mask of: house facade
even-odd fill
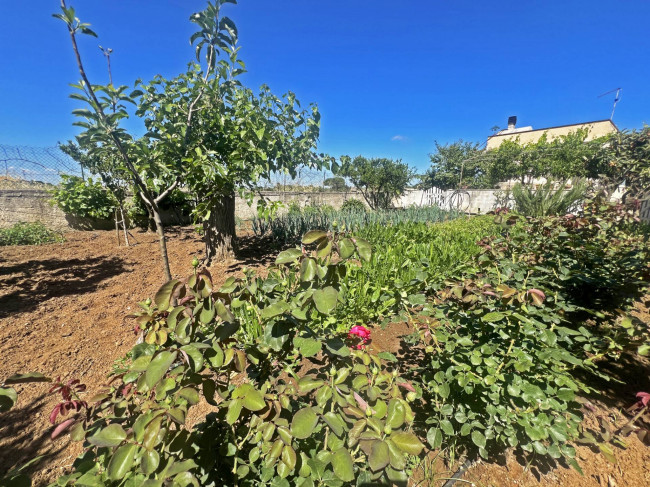
[[[506,140],[510,140],[514,141],[518,139],[519,144],[524,145],[537,142],[545,133],[549,141],[559,137],[568,135],[582,129],[586,129],[588,134],[586,140],[587,141],[608,135],[620,131],[611,120],[603,120],[535,129],[531,126],[516,128],[516,117],[510,117],[508,120],[508,128],[488,137],[486,146],[487,150],[496,149]]]

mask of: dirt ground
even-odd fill
[[[156,236],[150,233],[133,232],[138,244],[128,247],[116,247],[115,232],[69,232],[64,243],[44,246],[0,247],[0,353],[3,359],[0,381],[13,374],[35,371],[67,380],[77,378],[88,384],[101,384],[110,372],[114,363],[132,347],[135,341],[132,321],[127,317],[138,301],[154,295],[163,281]],[[616,449],[617,464],[610,463],[600,454],[586,447],[578,447],[578,459],[585,476],[560,465],[524,465],[510,455],[492,464],[478,464],[469,468],[457,485],[538,487],[587,486],[620,487],[650,485],[650,450],[634,438],[629,438],[627,450]],[[10,468],[24,463],[38,455],[46,455],[32,469],[35,486],[47,484],[66,470],[80,452],[80,445],[63,438],[51,441],[49,437],[52,430],[48,417],[58,398],[47,394],[49,385],[36,383],[16,387],[19,397],[16,407],[0,416],[0,476]],[[634,401],[634,394],[641,390],[650,391],[650,364],[628,357],[619,364],[615,364],[610,372],[621,379],[621,383],[602,383],[598,397],[586,398],[597,412],[585,409],[589,426],[595,424],[595,414],[613,415]],[[216,282],[222,282],[227,276],[240,273],[243,266],[262,268],[270,263],[278,251],[267,243],[242,234],[243,250],[238,260],[216,263],[209,269]],[[168,246],[173,277],[184,277],[191,272],[190,262],[194,256],[202,257],[203,244],[191,228],[170,230]],[[404,322],[373,331],[373,345],[375,349],[400,353],[400,337],[413,331]],[[648,324],[650,319],[645,307],[640,307],[638,315]],[[454,473],[440,471],[435,478],[446,477]],[[441,486],[445,481],[436,481],[429,485]]]

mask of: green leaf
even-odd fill
[[[486,444],[486,439],[484,435],[481,431],[477,430],[473,430],[471,434],[471,438],[473,443],[480,448],[485,448]]]
[[[226,416],[227,423],[231,425],[235,423],[239,417],[242,409],[243,403],[243,399],[235,399],[229,404]]]
[[[330,411],[324,414],[323,418],[328,425],[337,437],[341,437],[344,431],[344,424],[342,419],[336,414]]]
[[[202,369],[204,361],[202,353],[193,345],[187,345],[180,348],[187,354],[191,361],[190,365],[192,366],[193,371],[199,373]]]
[[[557,397],[562,400],[565,401],[570,402],[568,401],[573,401],[575,397],[575,392],[568,388],[560,388],[557,392]]]
[[[355,246],[350,238],[345,238],[340,240],[338,244],[339,250],[339,254],[340,258],[344,260],[347,259],[353,255],[355,250]]]
[[[260,411],[266,407],[266,403],[262,394],[262,393],[249,384],[241,384],[243,385],[238,387],[249,386],[246,391],[246,393],[243,397],[243,406],[247,409],[251,411]]]
[[[361,259],[367,262],[371,261],[372,250],[371,245],[366,241],[362,239],[356,238],[355,241],[358,252]]]
[[[368,464],[372,471],[376,472],[384,469],[388,465],[390,461],[389,448],[385,441],[374,441],[372,445],[371,451],[368,457]]]
[[[6,411],[13,407],[17,399],[17,395],[16,391],[12,388],[8,388],[0,387],[0,412]]]
[[[275,263],[279,265],[280,264],[285,264],[294,262],[303,255],[301,250],[296,248],[292,248],[284,251],[280,253],[276,259]]]
[[[261,317],[265,319],[269,319],[282,314],[286,312],[289,308],[289,304],[283,301],[279,301],[271,304],[263,309],[262,309],[260,313]]]
[[[121,425],[114,423],[104,428],[93,435],[88,440],[91,444],[100,447],[114,447],[119,445],[128,437]]]
[[[140,463],[140,467],[142,471],[145,475],[149,475],[154,472],[158,468],[160,461],[160,456],[158,452],[154,450],[150,451],[147,451],[142,455]]]
[[[437,428],[430,428],[427,433],[427,440],[432,449],[435,450],[439,449],[441,447],[443,439],[442,432]]]
[[[327,315],[331,313],[335,308],[337,303],[338,297],[338,291],[331,286],[326,286],[325,288],[314,291],[313,296],[314,303],[318,311],[323,314]]]
[[[162,351],[154,357],[148,366],[145,375],[145,385],[151,390],[166,373],[169,368],[177,358],[177,352]]]
[[[504,317],[503,313],[497,312],[491,312],[486,314],[480,319],[485,322],[494,322],[502,320]]]
[[[178,279],[173,279],[162,286],[158,291],[155,296],[154,300],[160,311],[166,311],[169,307],[171,298],[174,291],[177,285],[181,283]]]
[[[291,432],[293,436],[299,439],[306,439],[311,435],[318,422],[318,417],[314,410],[310,407],[306,407],[296,412],[291,423]]]
[[[305,376],[298,381],[298,385],[300,392],[305,393],[317,388],[321,387],[324,383],[323,379],[317,379],[310,376]]]
[[[302,241],[303,245],[308,245],[314,243],[323,238],[327,238],[327,232],[320,230],[310,230],[303,236]]]
[[[111,480],[117,481],[123,478],[131,468],[133,463],[135,454],[138,447],[134,444],[126,444],[117,449],[111,458],[107,469],[108,477]]]
[[[399,432],[391,435],[390,439],[394,442],[397,447],[401,450],[412,455],[419,455],[424,447],[422,443],[413,433],[407,432]]]
[[[315,259],[311,257],[304,259],[301,265],[300,270],[300,278],[302,282],[307,282],[311,281],[315,278],[317,271],[317,263]]]
[[[379,354],[378,352],[378,357],[389,362],[398,362],[398,360],[395,356],[395,355],[389,352],[380,352]]]
[[[331,461],[335,476],[344,482],[351,482],[355,479],[354,470],[354,463],[349,451],[346,447],[341,447],[332,454]]]
[[[414,306],[425,305],[426,303],[426,296],[423,294],[412,294],[408,296],[408,301],[410,305]]]
[[[300,353],[305,357],[312,357],[316,355],[320,352],[322,345],[320,341],[312,338],[304,338],[299,347]]]

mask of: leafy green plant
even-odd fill
[[[75,471],[57,480],[58,485],[110,482],[116,485],[161,485],[166,482],[188,485],[292,485],[345,485],[354,480],[406,482],[403,470],[408,455],[420,455],[424,446],[410,428],[415,416],[408,402],[418,399],[414,387],[399,377],[392,354],[373,355],[363,348],[351,350],[340,336],[317,333],[312,325],[318,315],[329,315],[338,304],[337,282],[352,256],[367,261],[371,254],[370,245],[358,238],[312,230],[302,238],[302,248],[288,249],[277,256],[278,269],[263,280],[228,280],[217,290],[207,270],[198,270],[185,281],[174,280],[165,284],[152,300],[143,301],[136,319],[145,341],[133,349],[129,365],[116,371],[110,386],[89,400],[89,414],[68,419],[57,429],[69,431],[72,438],[85,441],[86,451],[75,463]],[[259,336],[241,335],[237,309],[244,303],[256,305],[263,333]],[[204,399],[216,409],[198,428],[188,428],[186,419],[189,408]],[[299,359],[310,360],[318,355],[316,373],[299,375],[294,371]],[[315,246],[312,254],[305,246]]]
[[[512,195],[514,199],[516,211],[526,216],[537,217],[563,215],[575,208],[585,199],[587,190],[587,182],[584,180],[575,180],[569,190],[564,189],[566,185],[564,182],[556,183],[552,181],[548,181],[537,189],[518,183],[512,189]]]
[[[340,209],[343,212],[348,212],[355,213],[355,212],[362,213],[366,213],[367,209],[366,205],[360,200],[353,198],[345,200]]]
[[[61,234],[49,229],[40,222],[30,222],[32,223],[19,222],[10,227],[6,228],[0,229],[0,246],[19,245],[38,245],[61,242],[64,240]]]
[[[359,155],[353,159],[348,156],[341,156],[340,175],[349,178],[354,185],[361,193],[372,210],[386,209],[390,207],[394,198],[403,194],[408,184],[416,175],[415,171],[405,163],[384,158],[373,158],[369,159]]]
[[[114,196],[98,181],[93,181],[92,177],[85,180],[78,176],[62,175],[61,182],[56,188],[51,191],[53,203],[66,213],[76,216],[98,219],[111,219],[114,215],[114,211],[118,203]]]

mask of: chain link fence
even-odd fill
[[[330,180],[336,177],[330,170],[317,170],[303,167],[298,169],[295,179],[288,174],[280,172],[273,173],[270,179],[265,181],[261,182],[261,186],[266,190],[280,192],[311,192],[334,191],[348,191],[350,188],[348,182],[345,183],[348,187],[332,186],[333,182]]]
[[[36,188],[57,185],[61,180],[62,174],[84,177],[84,170],[80,165],[57,147],[44,147],[14,146],[0,144],[0,189],[18,189],[27,187]],[[271,178],[260,182],[263,188],[270,191],[287,192],[319,192],[325,190],[338,190],[327,185],[334,176],[331,171],[306,168],[299,168],[295,179],[288,174],[280,172],[272,174]]]
[[[84,176],[83,170],[80,165],[57,147],[37,147],[0,145],[0,189],[45,188],[57,185],[61,180],[61,174]]]

